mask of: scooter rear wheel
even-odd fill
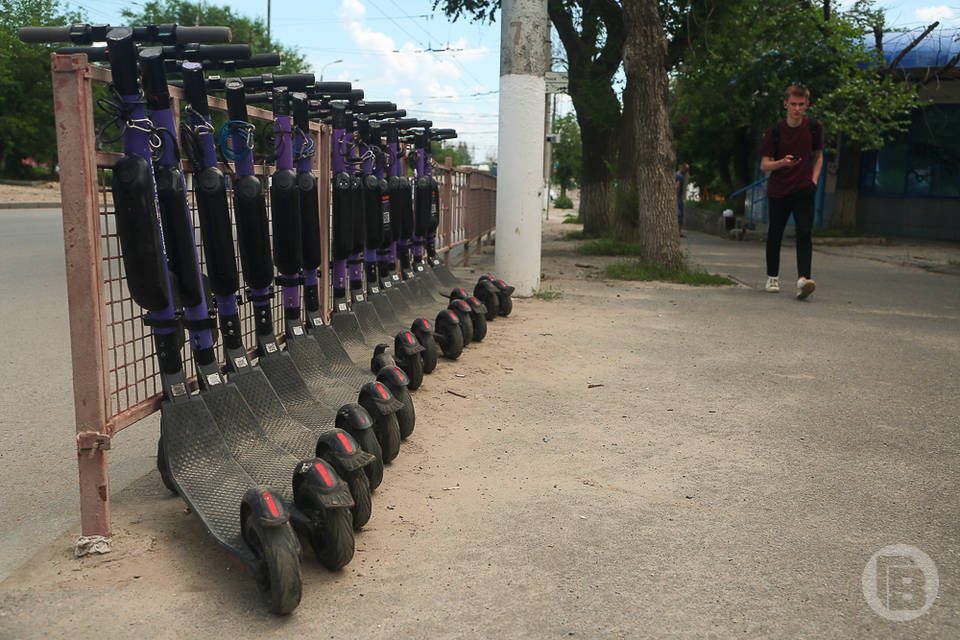
[[[374,490],[381,484],[384,470],[382,451],[374,429],[365,429],[355,434],[353,434],[359,445],[364,451],[373,455],[376,459],[364,468],[369,482],[369,490]]]
[[[443,350],[443,356],[451,360],[456,360],[462,354],[464,343],[462,329],[460,325],[454,325],[445,327],[441,340],[441,346]]]
[[[421,354],[423,363],[423,373],[428,374],[432,373],[437,366],[440,349],[433,336],[428,336],[424,345],[424,350]]]
[[[485,316],[482,314],[478,313],[472,315],[473,329],[473,341],[480,342],[484,339],[487,333],[487,322]]]
[[[260,563],[256,571],[255,577],[259,590],[267,602],[270,612],[279,615],[289,614],[298,606],[302,593],[302,584],[300,570],[299,545],[289,524],[275,527],[263,527],[256,524],[256,517],[248,517],[244,524],[244,538],[257,557]]]
[[[416,419],[415,409],[409,389],[405,387],[393,391],[395,399],[403,403],[403,408],[399,409],[396,414],[400,436],[401,439],[406,439],[414,431]]]
[[[355,504],[352,510],[352,526],[355,531],[359,531],[369,520],[371,516],[372,508],[369,481],[364,469],[357,469],[352,471],[344,478],[347,482]]]
[[[398,456],[401,437],[396,414],[379,415],[373,401],[368,398],[362,398],[360,404],[371,416],[375,416],[374,430],[381,449],[382,463],[389,463]]]
[[[408,383],[407,387],[410,391],[414,391],[421,386],[423,380],[424,368],[422,353],[418,352],[408,357],[395,357],[398,365],[408,377]]]
[[[316,525],[310,537],[310,541],[316,556],[324,566],[331,570],[337,570],[347,565],[353,557],[355,546],[351,510],[343,508],[326,509],[319,517],[323,520]]]
[[[499,315],[504,316],[504,317],[510,315],[513,305],[512,300],[512,296],[508,295],[501,295],[499,302]]]

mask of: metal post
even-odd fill
[[[105,311],[97,186],[97,173],[91,87],[86,75],[88,67],[86,54],[58,55],[52,56],[52,79],[60,174],[73,378],[82,532],[83,536],[109,536],[111,531],[107,458],[112,429],[107,423],[109,382],[106,363]]]

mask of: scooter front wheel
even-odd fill
[[[383,463],[389,463],[398,456],[401,437],[397,418],[395,412],[384,415],[379,415],[375,406],[371,406],[374,402],[366,397],[361,399],[360,404],[373,416],[378,416],[375,420],[374,429],[380,448]]]
[[[372,511],[369,480],[364,469],[357,469],[348,473],[344,479],[347,481],[350,491],[354,501],[354,506],[351,510],[352,512],[352,526],[355,531],[358,531],[369,521]]]
[[[408,377],[408,383],[407,387],[410,391],[414,391],[421,386],[424,374],[424,365],[421,351],[410,356],[401,358],[397,357],[398,365]]]
[[[396,414],[400,437],[401,439],[405,439],[411,435],[415,427],[416,417],[415,410],[412,398],[408,388],[401,387],[393,391],[395,399],[403,403],[403,408],[397,410]]]
[[[382,450],[376,435],[373,429],[365,429],[354,435],[360,448],[364,451],[373,455],[375,460],[364,468],[366,474],[369,481],[369,488],[371,491],[376,489],[382,482],[384,466],[383,461]]]
[[[300,570],[299,545],[289,524],[272,527],[257,526],[255,517],[248,517],[244,524],[244,538],[260,562],[254,575],[261,594],[267,602],[271,613],[279,615],[289,614],[298,606],[302,593],[302,584]]]

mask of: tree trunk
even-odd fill
[[[664,64],[666,45],[656,0],[623,0],[624,25],[627,35],[624,47],[624,66],[626,81],[618,172],[618,184],[615,209],[617,235],[620,240],[640,243],[641,259],[646,263],[678,268],[682,265],[676,216],[677,212],[673,178],[675,159],[671,127],[667,109],[668,85]]]
[[[591,113],[588,106],[577,107],[578,122],[581,129],[582,159],[581,163],[579,216],[584,223],[584,234],[597,237],[608,231],[611,225],[613,182],[613,168],[616,156],[616,132],[615,125],[619,117],[599,123],[594,121],[592,117],[581,117],[581,113]],[[574,102],[575,108],[577,103],[575,98]],[[595,102],[593,107],[596,112]]]
[[[861,156],[861,148],[855,144],[849,144],[843,147],[837,179],[834,210],[829,227],[836,229],[856,229],[857,205]]]

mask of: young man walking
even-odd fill
[[[791,212],[795,220],[798,280],[797,285],[797,297],[802,300],[812,294],[816,285],[811,276],[812,246],[811,235],[817,184],[822,167],[823,132],[820,122],[804,117],[809,104],[809,89],[795,84],[787,88],[783,101],[787,116],[768,130],[760,148],[761,172],[772,172],[768,185],[769,213],[769,225],[766,249],[767,280],[764,290],[775,293],[780,291],[779,273],[782,236]]]

